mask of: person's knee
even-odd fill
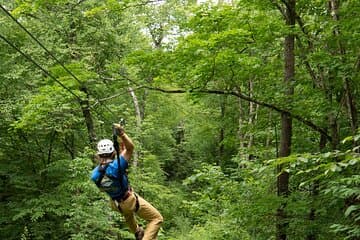
[[[163,215],[158,215],[160,216],[157,216],[155,220],[154,220],[157,225],[161,225],[162,224],[164,220],[162,216]]]

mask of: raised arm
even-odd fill
[[[134,146],[133,142],[129,136],[125,133],[124,128],[119,125],[121,124],[114,124],[114,125],[118,132],[118,139],[121,144],[121,155],[128,161],[130,160],[134,150]]]

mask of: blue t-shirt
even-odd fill
[[[113,199],[123,198],[128,190],[128,179],[126,174],[126,170],[128,167],[128,163],[123,156],[120,156],[120,172],[119,170],[118,159],[116,158],[111,162],[107,165],[104,176],[101,171],[102,166],[97,166],[92,172],[91,180],[95,182],[100,189],[105,192]],[[103,178],[101,180],[102,174]]]

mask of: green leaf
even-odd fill
[[[352,205],[346,209],[345,214],[344,212],[345,217],[349,217],[349,215],[355,211],[360,210],[360,205]]]

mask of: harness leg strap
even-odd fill
[[[136,193],[134,193],[135,199],[136,199],[135,210],[134,212],[137,212],[139,210],[140,206],[138,197]],[[121,212],[122,212],[119,202],[116,200],[114,200],[114,202],[116,206],[119,210]]]
[[[137,212],[139,210],[140,206],[138,197],[136,193],[134,193],[135,199],[136,197],[136,201],[135,212]]]
[[[115,205],[120,212],[122,213],[122,210],[118,201],[116,200],[114,200]]]

